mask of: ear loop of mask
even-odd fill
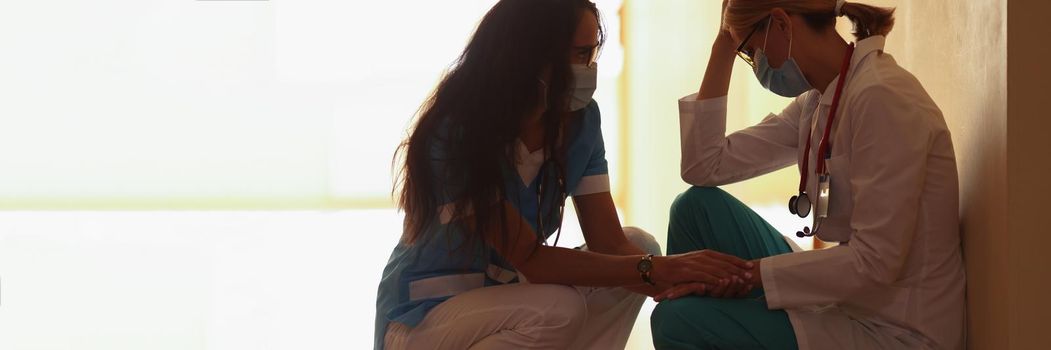
[[[772,29],[772,24],[773,16],[771,15],[768,21],[767,32],[764,38],[764,44],[763,51],[765,56],[768,57],[767,45],[770,33]],[[789,45],[788,54],[786,57],[786,61],[791,58],[792,49],[793,45],[793,37],[790,33],[789,38]]]

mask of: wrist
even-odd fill
[[[637,272],[639,272],[642,282],[652,286],[656,285],[651,275],[653,267],[653,254],[647,254],[642,257],[637,264],[636,268]]]
[[[727,34],[719,34],[712,46],[712,50],[714,55],[726,56],[732,56],[736,54],[737,44],[733,42],[733,39]]]
[[[651,258],[652,264],[649,276],[650,280],[659,285],[667,284],[667,280],[664,272],[667,270],[668,258],[664,256],[654,256]]]
[[[761,265],[761,259],[752,260],[753,268],[749,271],[752,276],[751,283],[756,287],[761,288],[763,285],[761,270],[762,272]]]

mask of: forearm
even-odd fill
[[[627,239],[610,239],[610,241],[615,241],[610,245],[587,243],[587,250],[593,252],[612,255],[628,255],[639,256],[649,254],[641,248],[637,246]],[[623,232],[614,232],[617,234],[624,236]],[[621,238],[616,236],[611,234],[615,238]],[[594,242],[597,243],[606,243],[604,242]]]
[[[590,251],[584,251],[553,247],[539,247],[533,258],[539,259],[534,266],[531,261],[528,271],[520,270],[531,283],[547,283],[599,287],[622,287],[633,292],[649,296],[654,296],[664,289],[659,287],[644,283],[636,267],[644,254],[642,250],[628,243],[628,247],[624,247],[620,249],[621,254],[606,254]],[[554,261],[550,259],[563,259],[575,261],[572,263],[544,263]]]
[[[693,100],[688,97],[679,101],[680,113],[680,134],[682,158],[680,168],[682,179],[688,183],[701,186],[714,186],[721,185],[720,166],[723,150],[726,144],[726,117],[725,102],[711,102],[702,110],[697,109],[704,103],[696,101],[710,100],[727,96],[729,87],[735,54],[732,47],[732,40],[721,36],[713,43],[709,60],[700,88]]]
[[[697,95],[697,100],[702,100],[726,96],[729,88],[733,65],[735,57],[735,48],[728,34],[726,38],[721,37],[716,40],[712,47],[712,51],[701,86]]]
[[[642,282],[637,266],[643,255],[616,255],[556,247],[539,246],[524,264],[517,269],[532,283],[544,283],[599,287],[621,287],[638,285]]]

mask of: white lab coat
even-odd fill
[[[864,349],[897,348],[964,349],[965,335],[965,280],[958,223],[958,180],[951,138],[941,112],[918,81],[882,51],[886,38],[877,36],[860,41],[853,55],[832,136],[832,156],[827,162],[832,176],[829,216],[818,235],[823,240],[843,243],[830,249],[793,253],[762,259],[761,272],[769,308],[787,310],[801,349]],[[680,100],[683,179],[693,185],[716,186],[737,182],[802,162],[803,156],[810,156],[808,172],[813,175],[818,149],[838,78],[823,91],[812,90],[795,99],[788,107],[757,125],[725,136],[726,97],[695,102],[693,95]],[[809,132],[814,133],[811,155],[803,155]],[[816,194],[817,178],[810,175],[807,193]]]

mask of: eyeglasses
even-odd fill
[[[746,45],[749,41],[751,37],[755,35],[762,26],[766,19],[764,19],[757,24],[753,29],[745,38],[740,45],[736,50],[736,54],[746,63],[754,70],[758,66],[754,60],[754,52],[748,52],[744,51]]]
[[[600,50],[598,45],[591,47],[578,47],[574,48],[574,54],[576,58],[586,58],[586,65],[590,67],[595,65],[598,61],[600,54]]]

